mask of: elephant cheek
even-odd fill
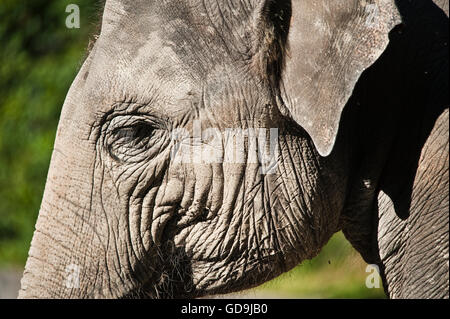
[[[331,198],[326,196],[329,187],[336,185],[334,178],[322,177],[320,173],[320,163],[314,160],[315,154],[308,141],[291,136],[279,136],[279,159],[272,174],[261,174],[261,164],[248,162],[244,163],[223,163],[212,167],[213,171],[220,171],[218,187],[222,192],[220,206],[213,218],[199,221],[179,230],[175,237],[175,246],[181,248],[190,261],[192,283],[198,291],[209,293],[240,290],[257,285],[290,269],[302,261],[314,257],[320,250],[337,228],[338,216],[334,210],[330,210],[331,202],[338,210],[343,204],[343,198]],[[209,196],[214,193],[216,183],[214,182]],[[325,187],[317,187],[318,183]]]

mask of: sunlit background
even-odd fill
[[[56,1],[42,0],[0,0],[0,298],[15,298],[26,259],[43,192],[60,111],[66,94],[86,54],[86,50],[99,21],[101,12],[101,0],[60,0]],[[385,298],[382,288],[366,288],[366,265],[340,232],[332,239],[318,257],[299,266],[290,272],[256,289],[235,295],[239,297],[261,298]],[[67,17],[66,8],[70,4],[76,4],[80,7],[81,21],[79,29],[67,29],[65,22]]]

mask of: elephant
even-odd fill
[[[234,292],[257,286],[316,256],[334,233],[341,231],[366,262],[378,266],[388,298],[449,298],[449,191],[448,1],[409,0],[227,0],[106,0],[99,33],[64,100],[43,198],[21,284],[19,298],[192,298]]]

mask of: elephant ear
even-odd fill
[[[336,139],[342,110],[350,97],[357,81],[363,71],[373,64],[385,49],[389,41],[389,32],[401,20],[394,0],[292,0],[291,8],[292,13],[288,39],[288,53],[286,54],[281,86],[285,109],[283,111],[306,130],[311,137],[319,153],[324,157],[330,154]]]

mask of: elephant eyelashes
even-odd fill
[[[142,120],[128,119],[112,121],[109,126],[115,126],[105,135],[105,147],[111,158],[120,163],[133,162],[137,162],[152,157],[152,154],[156,152],[154,142],[154,138],[156,130],[152,125],[152,124]]]

